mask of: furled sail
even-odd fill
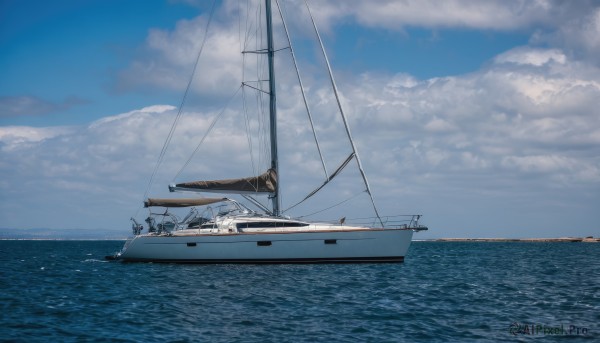
[[[169,187],[171,191],[193,191],[242,194],[240,193],[272,193],[276,191],[277,179],[277,175],[275,169],[269,169],[268,171],[256,177],[252,177],[236,179],[231,179],[204,181],[197,181],[175,184],[177,185]]]
[[[144,207],[182,207],[201,206],[229,200],[226,198],[209,198],[175,199],[168,199],[152,198],[148,198],[144,203]]]

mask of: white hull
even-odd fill
[[[364,262],[402,262],[408,250],[412,238],[413,230],[407,229],[367,229],[363,230],[308,232],[299,231],[262,233],[205,234],[185,235],[139,235],[128,241],[123,250],[116,258],[125,261],[167,262],[190,263],[301,263]]]

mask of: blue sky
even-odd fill
[[[39,126],[73,124],[83,124],[106,115],[119,113],[138,106],[144,106],[146,102],[145,96],[133,92],[126,94],[119,91],[115,81],[118,71],[126,67],[128,62],[135,56],[146,37],[150,28],[172,29],[178,20],[191,18],[199,12],[187,5],[162,1],[59,1],[55,2],[33,1],[5,1],[1,3],[0,43],[4,52],[0,58],[4,78],[0,84],[0,91],[3,96],[30,95],[48,103],[49,107],[55,109],[40,115],[29,115],[7,118],[3,116],[0,123],[4,125],[28,125]]]
[[[322,33],[340,89],[345,99],[355,136],[378,202],[388,212],[421,212],[432,230],[421,237],[528,237],[600,235],[600,112],[597,107],[600,91],[600,5],[593,1],[566,2],[552,1],[490,1],[476,5],[469,1],[327,1],[310,2]],[[0,216],[7,228],[127,229],[129,217],[137,211],[150,173],[184,90],[206,25],[211,1],[11,1],[0,2],[0,193]],[[196,145],[191,138],[206,129],[218,109],[217,100],[225,100],[235,91],[237,70],[238,1],[219,1],[192,93],[195,114],[178,135],[181,150]],[[321,95],[325,88],[314,48],[297,51],[310,94],[328,110],[332,100]],[[216,142],[208,156],[228,154],[237,161],[242,159],[228,148],[246,140]],[[292,40],[308,47],[302,19],[291,16]],[[312,165],[307,151],[298,151],[283,163]],[[282,99],[283,113],[294,113],[297,103]],[[300,13],[298,1],[284,1],[287,12]],[[294,80],[285,68],[279,74],[283,83]],[[168,163],[181,165],[185,159],[178,156]],[[168,167],[160,181],[171,182]],[[292,187],[286,196],[292,200],[298,192]],[[344,150],[333,144],[331,155]],[[291,120],[282,127],[296,127]]]

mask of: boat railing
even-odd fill
[[[135,219],[136,218],[131,217],[130,219],[132,222],[132,231],[134,236],[136,236],[140,234],[143,229],[143,225],[139,224]]]
[[[414,215],[403,215],[381,216],[380,218],[374,217],[350,218],[348,219],[344,218],[336,223],[339,224],[343,224],[361,226],[377,228],[381,228],[381,223],[383,223],[383,228],[402,229],[411,229],[416,231],[427,230],[427,227],[418,223],[422,215]]]

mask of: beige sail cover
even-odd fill
[[[230,179],[206,181],[196,181],[176,184],[176,187],[181,188],[187,188],[197,190],[228,193],[271,193],[275,192],[277,183],[277,175],[274,169],[269,169],[268,171],[257,177],[252,177],[236,179]]]
[[[200,206],[207,205],[219,202],[229,200],[226,198],[198,198],[176,199],[166,199],[154,198],[150,198],[144,202],[144,207],[183,207]]]

